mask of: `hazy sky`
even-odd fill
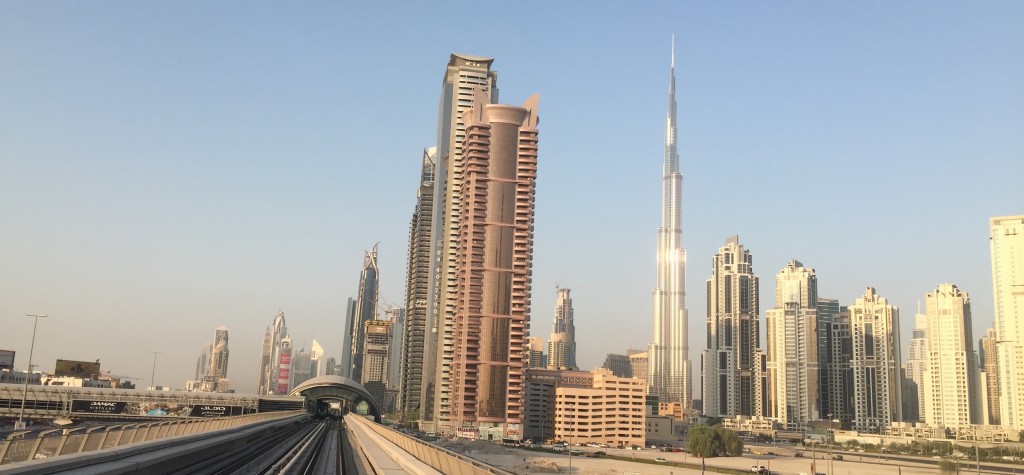
[[[254,391],[262,334],[280,307],[299,348],[317,338],[330,355],[340,355],[345,300],[356,292],[363,251],[381,242],[381,304],[403,304],[408,227],[415,200],[422,149],[434,145],[441,80],[450,52],[494,57],[502,102],[517,104],[539,91],[541,124],[533,287],[532,334],[548,338],[557,283],[573,290],[580,365],[599,367],[606,353],[646,347],[650,338],[671,33],[675,33],[692,360],[696,365],[704,345],[705,287],[713,255],[729,236],[738,233],[762,279],[762,313],[774,304],[774,275],[792,258],[817,269],[821,295],[849,304],[870,285],[900,308],[903,338],[909,338],[916,302],[940,283],[953,282],[971,294],[976,337],[992,323],[992,293],[987,229],[989,216],[1024,213],[1024,2],[446,2],[301,2],[4,2],[0,10],[0,348],[17,350],[19,369],[26,366],[34,313],[50,314],[40,322],[34,361],[50,371],[56,358],[101,360],[103,369],[148,381],[157,350],[156,384],[184,387],[201,349],[221,324],[230,328],[230,377],[240,391]]]

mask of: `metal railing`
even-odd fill
[[[486,464],[482,462],[420,440],[397,431],[380,424],[375,423],[362,417],[348,417],[346,421],[354,420],[368,428],[434,469],[447,475],[513,475],[512,473]]]
[[[230,417],[180,420],[124,424],[116,425],[45,430],[36,434],[31,431],[15,431],[0,443],[0,465],[33,460],[40,460],[60,456],[125,446],[130,444],[224,429],[234,428],[246,425],[295,415],[300,412],[270,412]]]

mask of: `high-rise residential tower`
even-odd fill
[[[527,368],[543,368],[547,366],[544,350],[544,339],[541,337],[531,337],[527,339]]]
[[[364,322],[363,336],[365,340],[362,345],[363,350],[362,361],[362,372],[359,378],[363,385],[379,406],[384,406],[389,377],[389,362],[391,347],[393,322],[386,320],[371,320]]]
[[[649,375],[649,353],[646,351],[627,349],[627,357],[629,358],[631,370],[633,377],[643,378],[646,379]]]
[[[493,104],[481,89],[477,89],[472,107],[463,114],[466,138],[462,155],[464,174],[462,178],[461,205],[455,273],[453,352],[451,371],[451,416],[454,427],[477,428],[483,438],[521,437],[526,339],[529,326],[532,270],[535,188],[538,158],[538,94],[528,98],[522,107]]]
[[[311,362],[310,363],[310,377],[313,378],[321,376],[324,374],[324,367],[322,359],[324,354],[324,349],[315,338],[312,341],[310,353]]]
[[[403,336],[407,314],[406,309],[399,307],[393,307],[386,310],[384,320],[388,321],[392,323],[391,330],[390,348],[388,354],[389,367],[388,372],[387,389],[395,392],[395,397],[397,397],[397,392],[401,383],[401,372],[402,354]],[[396,401],[392,401],[393,406]]]
[[[280,395],[287,395],[291,388],[292,354],[292,339],[286,336],[281,339],[276,352],[277,356],[275,368],[275,386],[273,394]]]
[[[289,384],[290,388],[294,388],[308,380],[312,377],[311,354],[303,348],[293,354],[291,361],[290,383]]]
[[[209,375],[216,380],[227,379],[227,374],[229,353],[228,344],[228,328],[221,326],[215,330],[215,339],[212,348],[211,353]]]
[[[554,369],[578,369],[576,365],[576,348],[574,315],[570,288],[556,288],[557,294],[554,313],[553,327],[548,346],[548,367]]]
[[[338,375],[348,378],[352,378],[352,354],[354,349],[352,337],[356,330],[354,325],[358,318],[356,314],[356,300],[351,297],[347,299],[345,307],[346,313],[344,325],[344,330],[341,355],[337,372]]]
[[[871,433],[882,433],[893,421],[902,421],[902,396],[900,344],[898,309],[876,293],[874,288],[868,287],[864,296],[856,299],[855,303],[849,306],[852,355],[851,362],[853,393],[853,416],[852,421],[854,430]]]
[[[366,321],[377,320],[377,308],[379,280],[378,261],[378,244],[364,254],[364,264],[361,272],[359,288],[352,320],[351,349],[350,361],[351,361],[350,377],[357,382],[361,382],[363,350],[365,325]]]
[[[707,282],[707,347],[703,360],[703,401],[704,413],[710,416],[733,417],[738,415],[759,416],[764,414],[764,388],[761,382],[764,375],[758,360],[760,352],[759,347],[759,277],[752,272],[752,254],[740,244],[737,236],[731,236],[713,259],[713,275]]]
[[[274,319],[270,333],[270,360],[263,377],[261,380],[265,382],[266,386],[260,388],[261,394],[284,394],[277,391],[280,385],[279,383],[279,374],[283,343],[284,339],[288,336],[285,318],[283,311],[279,310]],[[264,340],[266,346],[266,336]],[[290,352],[288,358],[290,362]]]
[[[662,402],[681,402],[688,406],[691,401],[691,369],[688,351],[688,319],[685,303],[685,265],[686,255],[682,243],[682,175],[680,171],[677,138],[674,62],[674,36],[671,62],[663,173],[662,222],[658,232],[658,253],[657,286],[653,291],[653,334],[649,349],[649,368],[648,383],[652,392]]]
[[[792,260],[776,276],[776,306],[766,312],[767,350],[767,366],[769,387],[768,398],[771,403],[768,414],[779,422],[787,430],[803,432],[811,421],[820,419],[817,298],[817,279],[813,268],[804,267],[799,261]]]
[[[912,393],[903,395],[906,401],[903,417],[904,421],[925,422],[925,400],[928,395],[928,389],[925,383],[925,373],[928,369],[929,361],[928,341],[927,337],[928,317],[918,309],[915,319],[915,325],[912,331],[912,337],[909,344],[909,352],[905,370],[905,377],[909,380],[904,386],[911,389]]]
[[[454,359],[454,320],[457,295],[456,264],[459,241],[459,233],[466,207],[463,202],[463,180],[468,175],[462,149],[467,136],[467,127],[463,119],[465,112],[478,102],[493,103],[498,102],[497,73],[491,70],[493,59],[452,53],[443,79],[440,98],[436,157],[434,173],[435,178],[430,241],[431,256],[429,274],[427,337],[425,342],[420,416],[423,430],[451,433],[452,407],[451,367]],[[481,91],[486,99],[475,98],[476,91]]]
[[[265,333],[261,349],[261,357],[258,380],[257,394],[264,395],[269,394],[271,386],[270,379],[273,354],[273,337],[270,327],[268,326]]]
[[[848,422],[852,420],[853,408],[853,382],[850,362],[852,355],[849,312],[847,307],[839,305],[838,299],[818,297],[817,302],[819,363],[820,411],[822,416],[828,419]]]
[[[406,316],[402,342],[399,395],[399,410],[403,413],[409,413],[420,408],[422,392],[425,344],[428,336],[428,302],[430,279],[431,249],[430,245],[434,192],[434,173],[437,156],[437,147],[431,147],[423,152],[416,206],[410,224],[406,287]]]
[[[996,342],[1000,407],[999,412],[1001,424],[1017,431],[1024,430],[1024,370],[1024,320],[1024,246],[1024,215],[990,218],[990,243],[993,281]]]
[[[951,284],[941,284],[937,289],[927,293],[925,298],[926,334],[929,364],[924,376],[924,391],[926,395],[924,408],[925,422],[931,426],[955,429],[973,424],[981,424],[983,405],[973,337],[969,295]]]
[[[196,372],[194,380],[197,381],[201,381],[209,374],[210,366],[210,360],[213,349],[213,344],[208,342],[204,347],[200,355],[197,360]]]
[[[996,348],[997,336],[994,329],[989,329],[984,337],[979,341],[980,355],[980,364],[985,376],[983,382],[986,388],[986,393],[988,404],[988,419],[985,423],[991,425],[1000,425],[1000,405],[998,371],[998,359],[996,353]]]

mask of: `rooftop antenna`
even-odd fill
[[[673,32],[672,36],[671,53],[671,66],[674,70],[674,58],[675,60],[674,49],[675,43],[674,38],[675,36]]]

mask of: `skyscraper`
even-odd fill
[[[853,385],[850,361],[852,357],[849,311],[847,307],[840,306],[837,299],[819,297],[817,303],[819,362],[819,377],[821,414],[828,419],[846,422],[852,421],[853,405]]]
[[[649,352],[630,349],[627,352],[633,377],[637,377],[646,379],[649,375]]]
[[[385,320],[392,323],[391,332],[390,347],[388,352],[389,370],[388,368],[387,390],[396,391],[396,396],[401,383],[401,372],[402,354],[403,336],[407,314],[405,308],[395,307],[385,310]]]
[[[363,350],[361,372],[359,379],[378,405],[384,406],[386,393],[388,386],[389,360],[392,336],[392,322],[385,320],[370,320],[365,322],[363,334],[365,340],[361,346]]]
[[[420,408],[423,378],[425,342],[428,336],[428,302],[430,279],[431,250],[430,245],[434,192],[434,176],[437,148],[431,147],[423,152],[417,200],[410,226],[406,286],[406,307],[407,311],[402,341],[399,404],[401,413],[409,413]]]
[[[221,326],[215,330],[215,339],[213,344],[211,353],[209,375],[216,381],[227,378],[228,360],[229,356],[228,341],[228,328]]]
[[[752,271],[752,255],[739,243],[738,236],[731,236],[713,259],[713,275],[707,282],[708,307],[707,312],[707,349],[704,356],[703,395],[704,413],[711,416],[732,417],[739,415],[759,416],[764,414],[763,375],[758,361],[759,327],[759,278]]]
[[[936,289],[926,294],[926,334],[929,362],[924,378],[925,400],[925,421],[931,426],[954,429],[973,424],[981,424],[983,407],[976,356],[973,346],[973,335],[969,295],[951,284],[942,284]]]
[[[529,322],[532,271],[535,186],[538,158],[538,95],[533,95],[521,106],[490,104],[486,93],[477,88],[472,108],[463,113],[466,138],[462,155],[463,168],[460,221],[455,271],[456,283],[451,379],[452,423],[460,428],[475,427],[484,438],[519,437],[522,420],[524,353]]]
[[[364,262],[360,278],[360,282],[352,321],[353,325],[351,355],[351,378],[361,383],[363,350],[365,325],[367,321],[376,320],[377,316],[378,289],[379,285],[377,258],[378,260],[378,244],[364,254]]]
[[[576,347],[574,317],[570,288],[556,288],[557,295],[556,299],[552,332],[549,339],[548,352],[548,367],[554,369],[579,369],[576,365]]]
[[[983,381],[986,387],[986,393],[988,404],[988,420],[984,423],[992,425],[1000,425],[1000,405],[999,390],[998,367],[998,358],[996,354],[996,348],[997,336],[994,329],[989,329],[984,337],[979,341],[979,347],[981,350],[981,367],[984,372],[985,377]]]
[[[352,356],[354,349],[354,344],[352,340],[353,334],[357,332],[354,325],[358,318],[356,314],[356,300],[351,297],[347,299],[345,309],[346,313],[344,327],[344,331],[341,356],[337,371],[337,375],[352,379]]]
[[[608,353],[602,367],[611,370],[614,375],[628,378],[633,377],[632,370],[629,357],[626,355]]]
[[[310,363],[310,377],[313,378],[324,375],[324,371],[322,359],[324,354],[324,350],[317,340],[313,338],[310,353],[311,362]]]
[[[859,432],[880,433],[893,422],[902,420],[902,390],[900,366],[901,365],[898,309],[876,293],[874,288],[868,286],[864,296],[857,299],[849,308],[852,351],[851,364],[853,391],[853,428]]]
[[[804,267],[799,261],[792,260],[776,276],[776,306],[766,312],[767,348],[767,362],[770,408],[771,415],[787,430],[805,430],[810,421],[820,419],[817,313],[817,279],[813,268]]]
[[[271,328],[269,341],[270,345],[270,358],[261,379],[265,385],[260,387],[260,394],[283,394],[277,391],[280,386],[279,381],[280,364],[282,357],[282,343],[288,334],[284,315],[283,311],[279,310],[275,317]],[[267,338],[265,335],[264,340],[264,348],[266,348]],[[288,358],[290,363],[290,352]]]
[[[268,326],[265,333],[261,349],[261,359],[259,369],[257,394],[264,395],[269,394],[272,385],[270,381],[273,353],[273,337],[270,326]]]
[[[292,364],[292,339],[286,335],[281,340],[276,353],[278,356],[276,360],[275,372],[275,386],[273,394],[282,395],[286,395],[290,390]]]
[[[925,422],[925,400],[928,394],[928,389],[925,383],[925,373],[928,369],[929,361],[927,333],[928,323],[928,317],[920,312],[919,308],[915,318],[915,326],[912,331],[912,337],[910,341],[905,375],[909,382],[904,386],[910,388],[913,393],[903,394],[906,401],[903,417],[904,421],[912,421]]]
[[[420,417],[424,431],[451,432],[450,423],[452,419],[451,368],[454,357],[454,320],[457,288],[456,265],[461,220],[465,213],[462,194],[464,178],[467,174],[463,156],[463,145],[467,135],[464,113],[482,99],[474,97],[480,90],[486,97],[481,102],[494,103],[498,100],[497,73],[491,70],[493,59],[452,53],[442,82],[437,135],[437,152],[434,173],[435,180],[430,239],[431,254],[429,274],[430,282],[428,293],[428,337],[425,342]]]
[[[311,354],[303,348],[293,354],[291,361],[290,381],[289,383],[290,389],[295,387],[308,380],[312,377],[312,370],[311,363],[312,359]]]
[[[1021,290],[1024,286],[1024,215],[990,218],[990,241],[993,281],[996,341],[996,352],[998,359],[998,373],[1000,408],[1000,422],[1016,431],[1024,430],[1024,371],[1019,370],[1024,367],[1024,294]]]
[[[208,375],[210,367],[210,361],[213,344],[207,342],[197,360],[196,371],[194,381],[201,381]]]
[[[670,73],[663,173],[662,223],[658,231],[658,255],[657,286],[653,291],[653,335],[649,350],[649,371],[648,382],[652,392],[662,402],[681,402],[688,406],[691,401],[691,369],[688,350],[688,318],[685,306],[685,251],[682,245],[682,176],[680,172],[677,139],[674,63],[674,36]]]
[[[527,339],[527,354],[528,368],[543,368],[547,366],[544,350],[544,339],[541,337],[531,337]]]

